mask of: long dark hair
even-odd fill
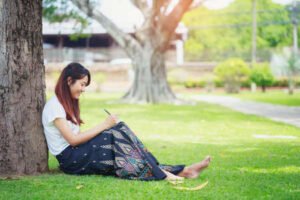
[[[90,76],[90,72],[84,67],[81,64],[77,63],[69,63],[63,70],[57,82],[55,89],[55,93],[59,101],[62,105],[64,108],[67,116],[67,120],[71,121],[75,124],[81,125],[83,122],[80,117],[79,99],[76,99],[72,98],[70,90],[68,83],[68,79],[70,76],[71,80],[71,84],[74,84],[77,80],[81,79],[86,76],[88,77],[87,87],[90,83],[91,78]],[[75,117],[76,121],[74,119]]]

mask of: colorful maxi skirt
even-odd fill
[[[163,180],[166,176],[162,169],[170,172],[176,175],[182,171],[185,165],[166,165],[160,164],[154,156],[147,150],[143,144],[124,122],[119,122],[118,124],[111,128],[104,131],[87,142],[74,147],[69,146],[58,155],[56,157],[59,163],[59,166],[62,171],[68,174],[82,175],[87,174],[92,174],[111,175],[126,179],[143,180]]]

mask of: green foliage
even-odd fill
[[[256,64],[251,71],[250,76],[250,80],[254,82],[257,85],[262,87],[263,92],[264,92],[266,87],[269,86],[271,86],[274,81],[274,77],[273,74],[272,74],[268,63],[263,63],[259,64]]]
[[[43,0],[43,17],[49,21],[51,23],[61,22],[71,20],[77,22],[74,24],[76,24],[74,28],[76,30],[74,34],[70,35],[70,40],[77,40],[81,38],[87,38],[91,36],[90,34],[85,34],[84,35],[83,30],[88,26],[89,22],[86,16],[82,15],[75,7],[70,6],[71,2],[67,0]]]
[[[197,88],[202,88],[206,87],[209,82],[208,80],[202,79],[197,80],[193,79],[189,79],[187,80],[182,82],[170,81],[168,82],[172,85],[183,85],[187,88],[194,88],[199,87]],[[274,87],[288,87],[289,82],[288,78],[284,77],[277,78],[273,77],[273,82],[265,86]],[[224,86],[224,82],[217,77],[215,77],[212,81],[213,86],[219,88],[225,87]],[[241,81],[240,86],[246,88],[250,88],[252,79],[248,78],[242,78]],[[295,79],[295,86],[299,87],[300,85],[300,79],[298,78],[299,79]]]
[[[276,78],[273,83],[272,86],[277,87],[288,87],[289,83],[289,78],[287,77],[279,77],[281,78]],[[295,83],[295,86],[299,87],[300,85],[300,78],[298,77],[294,79]]]
[[[187,88],[207,88],[207,89],[212,87],[212,88],[216,86],[217,87],[223,87],[223,82],[218,79],[218,78],[211,75],[207,75],[203,77],[198,79],[189,79],[183,82],[183,85]]]
[[[197,87],[197,80],[192,79],[188,79],[188,80],[184,82],[184,86],[187,88],[193,88]]]
[[[224,87],[224,83],[220,78],[216,77],[214,79],[214,83],[217,88],[219,88]]]
[[[300,78],[298,77],[296,77],[295,80],[295,86],[299,87],[300,85]]]
[[[201,88],[205,87],[205,85],[206,87],[208,83],[212,82],[213,84],[213,80],[209,80],[207,79],[201,80],[201,79],[197,81],[197,86]]]
[[[200,7],[189,12],[183,18],[185,25],[189,27],[189,37],[185,44],[186,58],[189,60],[205,60],[221,61],[229,57],[239,57],[244,59],[242,60],[250,61],[251,57],[251,39],[252,17],[251,13],[252,5],[252,0],[236,0],[226,8],[219,10],[209,10],[204,7]],[[269,60],[270,54],[270,48],[289,46],[292,44],[292,27],[290,23],[290,18],[288,10],[283,6],[272,2],[272,0],[257,0],[257,53],[257,57],[261,60]]]
[[[231,58],[217,65],[217,66],[214,70],[215,75],[220,78],[220,80],[224,81],[226,91],[230,93],[235,93],[239,92],[239,88],[242,81],[249,75],[250,71],[249,67],[248,66],[242,59],[236,58]]]
[[[284,77],[280,77],[282,78],[276,78],[274,82],[273,81],[273,86],[276,87],[287,87],[289,83],[289,82],[288,78]]]
[[[248,78],[243,78],[241,82],[241,87],[248,88],[252,87],[251,86],[251,82],[249,78],[247,77]]]

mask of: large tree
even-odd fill
[[[28,174],[34,174],[48,170],[48,153],[41,123],[41,115],[45,100],[45,93],[44,72],[42,44],[42,0],[0,0],[0,176]]]
[[[106,16],[94,5],[98,1],[85,0],[71,0],[75,5],[88,16],[99,22],[114,39],[125,51],[130,58],[131,58],[134,71],[134,79],[132,87],[129,90],[124,97],[125,100],[132,102],[138,102],[161,103],[163,102],[172,103],[176,101],[176,97],[168,85],[166,77],[166,71],[164,55],[169,46],[178,24],[186,11],[197,4],[201,3],[201,1],[185,0],[174,1],[172,0],[131,0],[132,4],[142,12],[144,17],[143,25],[136,30],[133,34],[128,34],[124,32]]]

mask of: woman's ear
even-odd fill
[[[70,86],[72,83],[72,79],[73,78],[69,77],[67,79],[68,86]]]

